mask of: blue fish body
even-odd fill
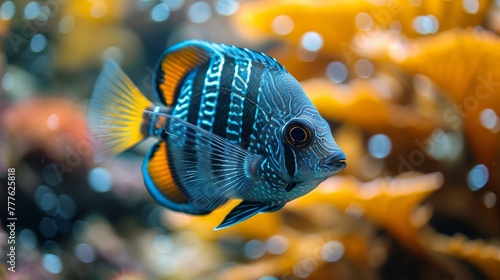
[[[197,215],[207,214],[232,199],[243,200],[225,219],[218,228],[226,227],[242,221],[260,212],[276,211],[290,201],[308,193],[324,180],[345,168],[345,156],[334,140],[328,124],[320,115],[295,78],[273,58],[259,52],[228,45],[192,40],[174,45],[165,51],[155,69],[153,80],[156,100],[151,102],[145,98],[114,62],[108,62],[99,77],[89,107],[89,123],[92,130],[100,132],[95,151],[97,160],[108,158],[134,145],[146,137],[155,137],[160,140],[150,148],[143,165],[143,172],[146,188],[159,203],[172,210]]]

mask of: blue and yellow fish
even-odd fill
[[[273,58],[263,53],[233,46],[194,40],[190,40],[174,45],[165,51],[154,71],[153,84],[156,101],[152,102],[145,97],[114,61],[107,61],[97,80],[89,108],[88,120],[91,131],[96,140],[94,153],[97,161],[102,161],[127,149],[148,137],[156,137],[159,141],[152,146],[147,154],[142,167],[145,185],[157,202],[172,210],[195,215],[207,214],[234,198],[244,200],[231,211],[217,228],[223,228],[243,221],[260,212],[272,212],[280,209],[288,202],[309,193],[321,182],[345,168],[345,155],[335,142],[328,124],[320,115],[295,78]]]

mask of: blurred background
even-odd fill
[[[237,1],[233,0],[39,0],[1,1],[0,6],[0,158],[1,252],[0,279],[106,279],[125,280],[160,279],[251,279],[264,280],[295,279],[500,279],[500,178],[499,174],[500,154],[500,1],[478,0],[316,0]],[[142,91],[151,94],[153,67],[166,46],[192,38],[238,45],[262,51],[277,58],[300,82],[323,116],[330,122],[337,143],[347,154],[348,168],[307,195],[292,202],[278,212],[259,215],[228,229],[213,231],[235,203],[204,217],[195,217],[168,211],[154,202],[143,185],[140,166],[150,141],[103,163],[94,165],[86,123],[86,107],[104,58],[114,58]],[[16,168],[16,273],[7,272],[7,206],[6,180],[8,168]]]

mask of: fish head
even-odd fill
[[[289,119],[282,125],[280,133],[280,140],[282,148],[281,158],[280,162],[283,166],[278,170],[284,170],[286,174],[281,174],[282,178],[286,178],[287,182],[304,182],[321,181],[342,171],[346,166],[346,156],[343,151],[339,148],[334,139],[330,128],[327,122],[322,118],[314,107],[307,106],[297,115]]]
[[[270,181],[274,178],[288,186],[287,193],[297,185],[307,185],[310,190],[324,180],[342,171],[346,166],[346,157],[335,141],[328,123],[319,113],[298,82],[289,73],[281,74],[267,80],[272,81],[272,86],[266,87],[268,94],[265,98],[269,100],[263,104],[273,104],[268,106],[272,114],[261,131],[262,143],[265,148],[265,156],[269,162],[269,169],[261,174],[268,174]]]
[[[312,103],[305,102],[300,108],[300,111],[286,118],[276,118],[270,121],[268,136],[266,140],[267,154],[273,173],[280,179],[288,184],[299,184],[303,183],[315,186],[324,180],[342,171],[346,166],[346,155],[340,148],[335,141],[328,123],[325,119],[323,119]]]

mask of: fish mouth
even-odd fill
[[[342,151],[338,151],[327,158],[323,160],[322,165],[326,168],[332,170],[338,171],[339,172],[345,168],[347,164],[346,163],[346,156]]]

